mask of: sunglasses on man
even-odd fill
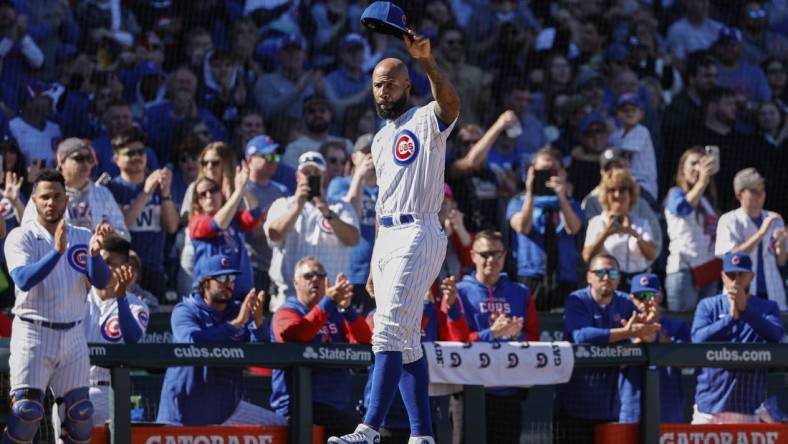
[[[620,270],[612,268],[606,268],[604,269],[588,270],[596,276],[601,279],[607,276],[611,279],[618,279],[620,276]]]

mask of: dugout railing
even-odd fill
[[[130,369],[162,369],[173,366],[204,365],[230,367],[260,366],[293,369],[293,413],[289,429],[289,442],[295,444],[307,444],[312,442],[311,369],[318,367],[338,367],[365,368],[372,363],[373,356],[368,346],[343,344],[257,344],[223,345],[167,344],[90,344],[91,363],[111,369],[110,434],[113,444],[130,444],[131,428],[130,414],[131,380]],[[701,344],[596,345],[582,344],[573,346],[576,367],[639,366],[643,371],[642,412],[639,431],[641,444],[658,444],[660,423],[658,366],[692,367],[771,368],[785,370],[788,366],[788,343],[768,344],[706,343]],[[484,389],[480,386],[465,386],[464,415],[468,420],[464,422],[465,443],[485,442],[484,420],[485,404]],[[0,372],[8,372],[8,340],[0,342]]]

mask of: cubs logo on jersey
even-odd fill
[[[122,332],[121,334],[119,319],[117,315],[113,315],[106,318],[102,324],[100,330],[102,337],[106,340],[110,342],[118,342],[122,337]]]
[[[415,160],[419,153],[420,143],[417,137],[409,130],[403,129],[395,136],[394,141],[393,154],[395,163],[400,166],[407,166]]]
[[[143,329],[146,329],[148,324],[149,318],[148,313],[144,311],[140,311],[138,315],[138,320]]]
[[[83,244],[78,244],[69,248],[67,252],[67,257],[69,265],[78,272],[83,273],[87,272],[88,250],[87,245]]]

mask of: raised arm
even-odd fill
[[[409,53],[413,58],[421,63],[429,79],[431,86],[432,94],[436,101],[435,114],[444,123],[448,124],[453,122],[458,117],[460,109],[460,99],[454,87],[451,83],[440,71],[431,53],[430,40],[426,37],[418,35],[413,31],[409,29],[409,33],[403,35],[404,44]]]

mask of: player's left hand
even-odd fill
[[[125,297],[127,289],[134,277],[134,273],[132,267],[126,264],[116,268],[112,271],[112,275],[114,283],[112,289],[116,298],[121,298]]]
[[[423,61],[431,59],[431,47],[429,38],[420,35],[408,28],[408,33],[404,34],[403,35],[404,44],[410,56],[416,60]]]
[[[443,298],[445,298],[447,307],[451,307],[456,301],[457,294],[456,287],[456,281],[454,276],[450,276],[443,279],[441,283],[441,293]]]
[[[96,227],[93,235],[90,239],[89,244],[89,251],[91,256],[97,256],[100,252],[103,247],[103,243],[105,238],[113,232],[112,228],[109,224],[103,223]]]

